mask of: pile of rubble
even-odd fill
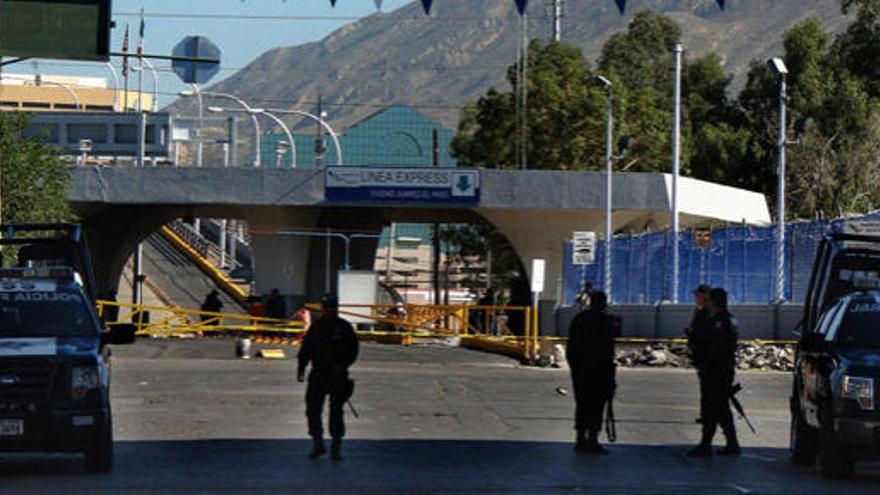
[[[668,344],[661,343],[637,347],[617,348],[616,361],[619,367],[663,367],[684,368],[691,367],[691,363],[686,346],[682,344]],[[771,345],[741,344],[737,351],[737,361],[738,369],[745,370],[753,369],[758,370],[792,371],[794,367],[794,347],[790,345]],[[548,356],[548,365],[557,366],[564,363],[564,346],[558,345],[551,356]]]

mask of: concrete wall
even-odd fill
[[[683,331],[689,323],[694,307],[690,305],[659,304],[661,305],[617,305],[610,307],[613,313],[622,316],[623,322],[622,336],[634,338],[678,338],[683,336]],[[738,305],[730,308],[732,314],[737,318],[740,339],[787,340],[792,339],[792,332],[801,318],[803,306],[793,304],[778,305]],[[575,307],[563,307],[556,311],[556,332],[544,330],[546,335],[554,335],[567,336],[570,324],[579,309]]]

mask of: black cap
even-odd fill
[[[700,294],[708,297],[712,289],[709,285],[704,284],[700,284],[693,292],[695,293],[693,294]]]
[[[331,293],[328,293],[323,296],[321,301],[322,309],[336,309],[339,307],[339,303],[338,299],[336,295]]]

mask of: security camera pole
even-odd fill
[[[785,301],[785,187],[786,165],[786,147],[788,143],[786,135],[786,76],[788,71],[782,59],[777,57],[770,60],[768,64],[773,71],[779,76],[780,86],[779,111],[779,127],[778,150],[779,157],[778,172],[777,231],[776,278],[776,303]]]

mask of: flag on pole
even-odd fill
[[[528,2],[528,0],[515,0],[516,5],[519,13],[521,16],[524,15]]]
[[[426,15],[430,15],[430,12],[433,0],[421,0],[424,10]]]
[[[140,14],[139,36],[139,40],[137,49],[137,53],[139,56],[143,54],[145,28],[144,11],[142,7]]]
[[[625,12],[626,4],[626,0],[615,0],[616,3],[622,16]]]
[[[126,26],[122,47],[122,51],[125,55],[123,57],[122,72],[123,76],[128,76],[128,58],[127,54],[129,49],[129,26],[127,23]]]

